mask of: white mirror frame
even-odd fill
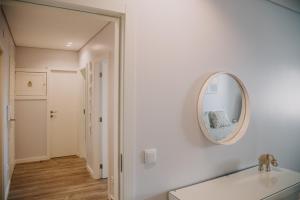
[[[198,102],[198,119],[200,127],[204,135],[212,142],[216,144],[230,145],[235,143],[241,139],[244,135],[246,132],[250,119],[250,114],[249,97],[246,89],[242,81],[236,76],[232,74],[225,72],[218,72],[209,76],[205,82],[200,92]],[[203,106],[203,98],[206,92],[207,87],[208,89],[209,82],[221,74],[229,75],[231,77],[235,80],[237,81],[241,88],[242,96],[242,108],[240,118],[241,118],[238,123],[237,129],[232,133],[231,132],[231,137],[223,139],[218,141],[213,138],[209,133],[209,132],[205,125],[205,122],[202,116]]]

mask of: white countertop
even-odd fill
[[[194,185],[190,186],[170,192],[169,195],[170,199],[183,200],[251,200],[259,200],[267,197],[285,189],[300,183],[300,173],[285,169],[279,168],[273,168],[271,172],[259,172],[257,166],[237,173],[215,179]]]

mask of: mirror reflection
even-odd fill
[[[243,93],[240,85],[230,74],[221,73],[208,80],[209,81],[203,97],[202,116],[205,126],[208,131],[209,136],[214,140],[219,141],[232,137],[233,135],[239,127],[238,126],[241,119],[242,104],[243,99],[242,97]]]

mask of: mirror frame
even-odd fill
[[[236,76],[230,73],[224,72],[217,72],[212,74],[205,80],[204,84],[201,89],[198,99],[197,114],[200,127],[203,133],[206,137],[207,139],[216,144],[230,145],[235,143],[241,139],[245,134],[250,121],[250,109],[248,92],[247,92],[246,88],[241,80]],[[219,75],[223,75],[228,75],[234,79],[240,86],[242,94],[242,108],[240,116],[240,119],[238,123],[237,129],[232,132],[234,133],[230,133],[230,137],[222,140],[217,141],[210,135],[208,130],[205,125],[205,122],[202,116],[203,110],[203,100],[210,81],[217,77]]]

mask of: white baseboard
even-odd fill
[[[15,160],[11,163],[10,164],[10,175],[9,173],[10,179],[12,177],[15,167],[16,163]]]
[[[86,167],[92,178],[96,179],[100,179],[100,175],[94,172],[94,171],[87,163]]]
[[[79,153],[75,155],[79,156],[78,157],[86,160],[86,157],[82,154]]]
[[[20,159],[16,159],[15,163],[18,164],[22,163],[35,162],[40,161],[49,160],[49,157],[47,156],[40,156],[36,157],[33,157]]]
[[[91,167],[87,164],[86,167],[91,176],[93,177],[94,173]]]
[[[5,200],[9,199],[8,198],[9,193],[10,189],[11,181],[11,177],[8,182],[8,184],[5,189]]]

